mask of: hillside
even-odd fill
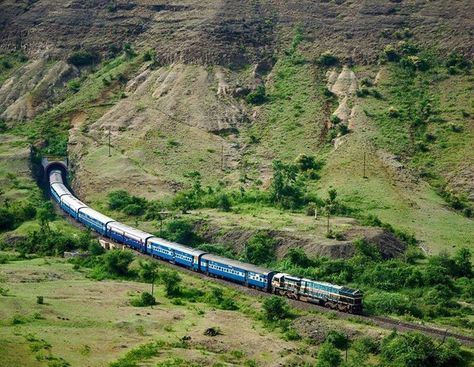
[[[375,0],[155,0],[67,0],[3,0],[0,9],[0,366],[93,366],[309,366],[464,367],[474,361],[472,348],[449,338],[439,342],[421,333],[405,333],[401,321],[471,336],[474,329],[474,92],[474,5],[473,1]],[[69,160],[68,183],[77,198],[116,220],[186,246],[281,272],[361,290],[366,319],[318,308],[241,287],[128,251],[103,251],[96,235],[66,215],[51,197],[39,160],[44,156]],[[401,331],[393,334],[370,321],[390,316]]]

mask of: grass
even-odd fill
[[[286,161],[294,161],[298,155],[303,153],[312,154],[318,152],[322,128],[322,122],[325,117],[325,113],[332,103],[323,96],[323,89],[321,85],[323,81],[323,71],[316,68],[296,50],[289,55],[283,54],[276,63],[266,89],[268,102],[263,105],[260,118],[261,122],[252,126],[245,134],[259,142],[249,148],[246,154],[250,166],[259,166],[268,161],[269,157]]]
[[[419,113],[420,105],[429,99],[433,111],[431,119],[449,120],[443,111],[449,110],[443,99],[443,91],[449,84],[462,101],[466,96],[465,85],[460,75],[449,81],[438,76],[443,72],[417,76],[413,79],[407,74],[400,73],[398,66],[388,65],[387,78],[382,78],[377,87],[384,99],[366,97],[356,101],[367,114],[367,123],[362,119],[355,123],[360,125],[338,149],[327,154],[326,158],[327,164],[323,168],[318,192],[322,193],[332,186],[337,189],[342,200],[348,205],[378,216],[383,221],[415,235],[422,243],[423,247],[434,253],[444,250],[451,252],[460,246],[474,246],[474,227],[472,221],[449,207],[448,203],[436,193],[436,188],[416,179],[422,166],[431,171],[434,178],[451,171],[453,166],[457,165],[461,167],[472,160],[472,155],[468,150],[469,130],[466,125],[466,136],[458,136],[442,127],[448,123],[429,122],[413,129],[410,124]],[[440,140],[429,144],[429,152],[414,151],[412,142],[422,138],[432,129],[441,129],[445,132],[438,135]],[[400,155],[406,167],[415,171],[415,174],[407,170],[401,172],[391,166],[395,163],[378,155],[379,148]],[[403,116],[394,119],[388,116],[388,110],[392,105],[403,111]],[[458,117],[457,123],[461,123],[462,113],[456,108],[452,113]],[[366,154],[366,173],[369,178],[363,178],[363,164],[364,154]],[[371,73],[369,67],[358,73]],[[427,82],[435,78],[439,82]],[[428,159],[432,164],[425,164]],[[449,136],[445,140],[443,134]]]
[[[11,76],[15,70],[24,64],[28,61],[27,57],[20,51],[12,53],[4,54],[0,55],[0,85]]]
[[[74,271],[71,265],[52,257],[46,261],[40,258],[32,260],[21,260],[2,265],[0,272],[2,285],[10,289],[9,296],[0,296],[0,338],[2,344],[12,348],[1,348],[0,357],[2,361],[12,361],[13,365],[36,366],[35,357],[40,351],[39,344],[50,345],[48,352],[56,358],[62,358],[72,365],[81,365],[86,357],[90,366],[102,366],[132,356],[134,361],[143,363],[145,356],[158,364],[179,357],[190,362],[204,358],[209,365],[237,356],[231,351],[240,350],[246,357],[267,363],[276,360],[278,353],[268,360],[266,352],[270,343],[276,350],[295,349],[300,341],[283,341],[277,332],[270,332],[255,323],[254,319],[239,312],[218,310],[204,303],[185,302],[176,305],[164,296],[161,286],[154,287],[159,304],[150,308],[134,308],[128,304],[129,295],[148,290],[150,285],[126,281],[93,281],[86,278],[83,272]],[[207,289],[212,283],[182,273],[187,288]],[[257,301],[237,293],[234,298],[245,310],[255,307]],[[155,340],[165,347],[159,349],[159,353],[142,353],[145,347],[135,348]],[[212,338],[203,335],[204,330],[217,325],[221,328],[222,335]],[[184,349],[178,341],[185,335],[191,336],[190,346]],[[36,295],[43,295],[45,305],[36,304]],[[12,323],[13,314],[21,322]],[[26,339],[31,334],[30,340],[41,341],[33,343]],[[235,322],[241,326],[235,331]],[[209,351],[203,356],[202,350]],[[220,346],[216,348],[216,339]]]

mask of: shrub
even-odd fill
[[[364,87],[363,87],[359,89],[358,89],[356,93],[357,96],[363,98],[369,95],[370,94],[370,90],[368,88]]]
[[[199,238],[194,232],[194,228],[192,222],[184,219],[176,219],[168,222],[166,225],[163,236],[170,241],[177,242],[181,244],[191,245],[195,244],[199,242]]]
[[[69,63],[77,67],[80,67],[89,65],[97,63],[101,60],[99,54],[92,50],[80,50],[71,54],[67,60],[68,62]]]
[[[141,297],[134,298],[130,300],[130,304],[135,307],[144,307],[156,305],[156,300],[154,296],[148,292],[142,292],[140,296]]]
[[[381,358],[383,362],[393,365],[411,367],[454,367],[463,365],[464,362],[459,343],[451,339],[437,347],[431,338],[423,334],[416,332],[409,332],[403,335],[394,332],[383,339],[381,349]]]
[[[457,52],[453,52],[451,53],[450,53],[446,62],[446,67],[455,69],[459,69],[468,70],[472,68],[472,62],[464,55]]]
[[[246,98],[247,103],[254,105],[260,105],[266,102],[267,100],[266,92],[265,87],[264,85],[259,85],[256,89],[248,94]]]
[[[361,80],[360,84],[363,86],[368,87],[372,87],[373,85],[373,83],[369,78],[365,77]]]
[[[297,157],[295,162],[301,171],[307,171],[312,169],[314,170],[318,170],[320,169],[322,165],[320,162],[316,161],[316,159],[313,155],[301,154]]]
[[[326,337],[325,342],[332,344],[334,346],[339,349],[347,349],[349,345],[349,340],[347,336],[341,332],[333,330],[331,330]]]
[[[175,297],[181,295],[181,283],[182,279],[178,272],[171,270],[166,269],[159,273],[159,277],[160,281],[164,284],[167,297]]]
[[[0,133],[6,132],[8,130],[8,126],[5,120],[1,119],[0,120]]]
[[[317,58],[317,63],[322,66],[327,66],[325,67],[333,66],[337,65],[339,62],[339,58],[331,53],[330,51],[325,51],[327,52],[322,53],[318,59]]]
[[[123,47],[123,52],[124,50],[125,57],[130,59],[136,56],[136,54],[131,44],[129,43],[125,43]]]
[[[106,271],[112,275],[121,276],[125,276],[129,274],[129,266],[134,259],[134,255],[131,251],[125,250],[111,250],[105,254],[103,258]]]
[[[123,208],[123,212],[128,215],[135,216],[139,216],[144,214],[145,210],[144,206],[139,204],[130,204]]]
[[[334,114],[330,116],[330,122],[336,125],[340,123],[341,121],[341,119],[336,115]]]
[[[400,65],[405,68],[416,70],[425,71],[429,69],[430,67],[428,60],[422,57],[418,56],[406,56],[408,57],[403,57],[400,61]]]
[[[218,206],[221,209],[226,212],[230,212],[232,208],[232,205],[228,195],[224,193],[223,193],[219,195]]]
[[[260,233],[255,235],[247,241],[243,251],[243,256],[245,260],[253,264],[257,265],[266,263],[271,261],[276,258],[275,249],[276,251],[276,242],[272,238],[265,234]]]
[[[400,56],[396,48],[392,45],[387,45],[384,49],[384,54],[388,62],[398,62],[400,58]]]
[[[42,304],[40,305],[44,304],[44,297],[42,296],[37,296],[37,304]]]
[[[399,113],[398,109],[394,108],[396,107],[393,107],[393,106],[389,108],[388,112],[388,116],[392,118],[394,118],[399,117],[400,113]]]
[[[77,93],[80,89],[81,84],[79,79],[75,78],[68,82],[67,85],[68,89],[74,93]]]
[[[266,320],[273,321],[282,320],[288,318],[290,314],[288,303],[286,299],[281,297],[276,296],[272,296],[265,299],[262,305],[263,309],[264,316]]]
[[[339,351],[330,343],[324,342],[320,348],[318,353],[316,367],[337,367],[341,365],[342,359]]]
[[[0,208],[0,230],[9,230],[13,228],[15,224],[15,218],[13,214],[6,208]]]

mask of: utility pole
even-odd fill
[[[225,144],[221,143],[221,171],[224,171],[224,145]]]
[[[109,125],[108,136],[108,157],[111,157],[111,129]]]
[[[366,173],[366,153],[364,150],[363,165],[363,178],[367,178]]]

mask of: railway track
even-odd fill
[[[349,319],[352,321],[359,319],[363,323],[371,323],[382,328],[401,332],[414,331],[418,331],[430,336],[443,340],[448,337],[454,338],[463,345],[470,347],[474,347],[474,337],[451,332],[447,329],[443,329],[412,323],[383,316],[363,315],[358,315],[350,314],[326,308],[325,307],[297,300],[290,299],[289,302],[295,308],[308,311],[315,310],[319,312],[335,314],[339,319]],[[273,294],[248,287],[219,278],[212,277],[213,281],[238,290],[246,294],[254,296],[269,297]],[[168,267],[178,269],[182,272],[188,273],[203,279],[209,279],[210,277],[206,275],[159,259],[153,258],[138,251],[132,250],[139,256],[151,259]],[[58,209],[58,212],[69,222],[78,227],[84,227],[59,209],[53,199],[53,202]],[[103,241],[114,242],[109,238],[103,237],[98,235]]]

